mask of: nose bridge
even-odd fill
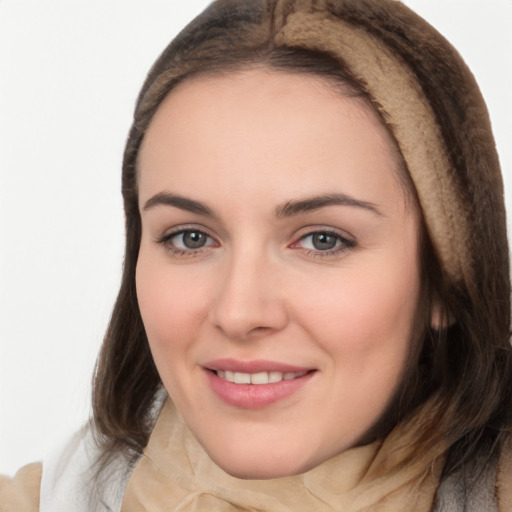
[[[244,339],[256,333],[267,333],[282,329],[286,323],[286,310],[282,295],[278,288],[276,280],[278,273],[277,265],[263,247],[248,246],[238,249],[233,249],[225,262],[225,267],[220,276],[219,288],[213,310],[213,320],[217,328],[221,329],[228,337],[235,339]]]

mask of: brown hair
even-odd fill
[[[286,38],[279,38],[288,17],[295,12],[324,13],[330,21],[352,24],[386,47],[417,80],[432,112],[453,173],[450,179],[457,185],[457,201],[472,231],[466,234],[463,247],[458,247],[468,269],[458,273],[447,267],[443,243],[435,224],[428,218],[423,227],[422,265],[427,299],[421,327],[428,323],[432,301],[436,300],[444,306],[444,329],[423,329],[417,349],[412,352],[406,379],[386,416],[387,424],[379,430],[380,435],[406,418],[421,419],[411,451],[419,456],[440,442],[450,448],[446,473],[484,449],[498,448],[504,431],[511,426],[510,395],[512,391],[512,352],[509,341],[510,295],[508,256],[498,163],[488,120],[479,93],[464,94],[464,87],[476,88],[456,53],[431,27],[400,3],[392,0],[343,0],[335,1],[291,0],[217,0],[167,47],[151,69],[139,95],[123,161],[122,186],[126,219],[126,246],[122,283],[96,367],[93,395],[93,419],[107,455],[119,450],[139,454],[147,442],[152,426],[151,409],[161,383],[151,355],[138,306],[135,284],[135,273],[141,234],[137,187],[137,156],[141,142],[154,114],[163,100],[176,85],[192,77],[207,73],[228,73],[258,65],[281,71],[310,74],[336,84],[345,95],[360,96],[372,103],[393,136],[398,132],[394,121],[365,81],[355,74],[339,55],[324,49],[287,44]],[[483,109],[483,121],[468,132],[469,111]],[[431,208],[416,180],[415,184],[423,216]],[[440,202],[443,198],[434,191],[428,200]],[[404,144],[396,143],[408,165]]]

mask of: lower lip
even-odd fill
[[[216,395],[229,405],[241,408],[250,409],[260,409],[291,396],[309,381],[315,372],[310,372],[300,377],[289,380],[284,380],[274,383],[254,385],[252,384],[236,384],[221,378],[214,372],[210,370],[206,370],[212,390]]]

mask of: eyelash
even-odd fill
[[[175,231],[164,235],[156,240],[157,243],[164,246],[166,250],[170,252],[172,256],[181,257],[189,257],[198,256],[208,248],[217,244],[214,238],[209,235],[203,230],[194,228],[181,227]],[[196,249],[190,248],[179,248],[171,241],[176,237],[187,234],[192,234],[192,233],[204,236],[207,238],[206,244]],[[213,241],[213,244],[209,243]]]
[[[330,237],[334,237],[336,240],[336,244],[334,248],[325,250],[315,249],[307,249],[306,251],[307,256],[311,256],[317,258],[322,258],[338,256],[346,251],[356,247],[356,242],[346,237],[335,231],[327,229],[319,229],[312,231],[310,231],[300,237],[297,241],[290,245],[291,248],[300,248],[299,244],[309,238],[313,238],[314,236],[323,235]]]
[[[163,245],[174,257],[191,257],[198,256],[210,247],[214,246],[218,246],[218,242],[211,236],[201,229],[182,227],[174,231],[164,235],[156,240],[158,244]],[[287,247],[294,249],[301,249],[300,244],[309,238],[316,236],[322,236],[333,237],[336,239],[334,248],[324,250],[303,248],[306,252],[307,256],[318,258],[337,256],[346,251],[356,247],[356,242],[346,237],[335,231],[327,229],[316,229],[318,230],[309,231],[300,237],[299,239]],[[197,248],[198,249],[177,247],[172,241],[175,237],[186,235],[184,234],[195,234],[203,236],[207,239],[205,245]]]

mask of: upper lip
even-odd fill
[[[289,373],[300,373],[312,370],[312,368],[297,366],[274,361],[262,360],[253,360],[247,361],[237,360],[230,358],[223,358],[207,362],[203,367],[210,370],[220,370],[244,373],[276,372]]]

